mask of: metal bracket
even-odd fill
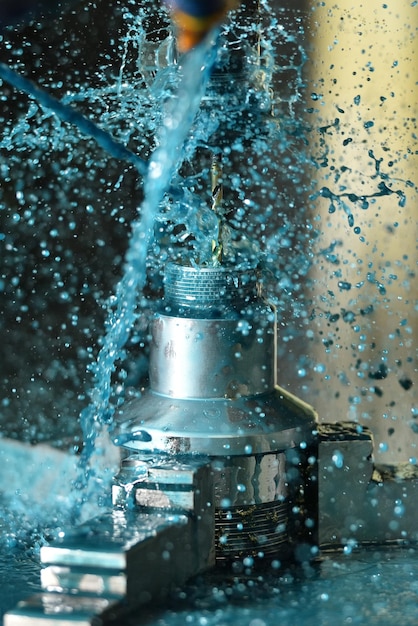
[[[418,525],[416,517],[416,504],[418,493],[418,469],[408,464],[393,466],[375,466],[373,459],[373,438],[370,429],[355,423],[344,422],[332,424],[324,424],[318,427],[318,541],[321,549],[342,549],[349,550],[360,545],[414,542],[418,542]]]

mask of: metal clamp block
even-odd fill
[[[322,549],[334,549],[342,547],[347,551],[359,545],[397,543],[409,543],[418,541],[418,526],[415,513],[418,490],[418,470],[409,464],[394,466],[375,466],[373,460],[373,438],[369,429],[358,424],[349,422],[332,424],[324,424],[318,427],[318,541]]]

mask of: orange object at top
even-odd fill
[[[200,42],[212,28],[216,27],[224,18],[230,9],[234,8],[237,4],[237,0],[165,0],[169,8],[177,28],[177,44],[179,52],[183,53],[188,51]]]

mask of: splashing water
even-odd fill
[[[153,2],[112,4],[99,27],[104,2],[52,24],[34,24],[24,32],[4,33],[1,40],[3,79],[16,80],[9,70],[31,79],[20,87],[33,95],[23,99],[4,82],[1,89],[4,118],[0,140],[0,236],[5,376],[0,404],[0,424],[4,434],[32,442],[50,440],[67,450],[84,446],[81,469],[61,481],[61,488],[48,488],[42,501],[34,502],[30,489],[33,467],[16,455],[15,475],[23,483],[2,499],[0,546],[4,557],[0,565],[6,590],[28,577],[31,589],[36,587],[38,547],[67,527],[74,502],[78,517],[92,516],[105,501],[113,469],[106,437],[113,411],[129,386],[140,387],[145,366],[147,319],[161,296],[158,274],[169,258],[207,259],[217,223],[211,211],[208,152],[221,155],[224,167],[225,215],[238,262],[254,255],[270,271],[269,291],[279,313],[281,378],[314,405],[315,376],[320,395],[331,389],[336,410],[331,419],[346,417],[367,421],[374,400],[386,403],[380,417],[390,438],[403,417],[397,398],[413,393],[412,356],[394,364],[397,344],[408,348],[413,332],[412,314],[396,317],[405,284],[413,292],[412,250],[400,249],[390,264],[384,247],[401,232],[415,182],[397,174],[389,138],[376,138],[377,121],[363,111],[353,123],[349,107],[358,112],[367,98],[356,85],[348,103],[337,101],[324,113],[328,93],[321,81],[306,93],[306,17],[296,11],[277,11],[273,3],[264,2],[258,38],[260,55],[254,53],[254,24],[227,24],[225,34],[233,41],[240,39],[251,77],[224,84],[221,76],[208,81],[213,61],[224,62],[222,42],[217,50],[209,42],[188,59],[193,71],[177,65],[169,23]],[[275,620],[279,609],[284,617],[302,615],[303,602],[286,580],[280,580],[279,598],[285,588],[291,589],[292,608],[287,599],[262,614],[243,617],[254,622]],[[320,617],[325,603],[334,607],[329,620],[341,615],[341,588],[322,579],[308,592],[318,596]],[[379,572],[364,605],[367,616],[371,594],[381,608],[388,599],[382,582],[380,599],[375,597]],[[376,244],[370,223],[378,214],[387,238]],[[209,586],[216,603],[213,614],[194,618],[218,620],[220,588]],[[382,108],[397,101],[393,93],[378,86]],[[379,313],[391,315],[391,330],[379,335]],[[398,372],[398,394],[389,397],[384,384]],[[36,472],[40,484],[63,471],[57,460],[51,473]],[[372,72],[366,61],[356,67],[365,86]],[[376,443],[377,456],[391,450],[393,437]],[[414,146],[399,151],[398,164],[412,158]],[[410,422],[417,433],[418,408],[411,403]],[[355,619],[349,597],[342,605],[347,619]],[[68,499],[68,485],[73,481],[84,489]],[[372,343],[380,344],[379,359],[367,356]],[[236,622],[236,605],[222,615]],[[247,597],[253,587],[240,584],[240,593]],[[8,574],[15,558],[18,579]],[[410,602],[411,624],[415,618],[416,603]],[[368,157],[366,166],[359,166],[361,152]],[[382,259],[367,258],[372,247]],[[166,126],[175,118],[181,122],[175,129]],[[180,612],[179,623],[194,616]],[[102,41],[96,52],[89,39]],[[93,69],[76,62],[86,57]],[[359,275],[353,278],[347,270],[354,267]],[[93,382],[84,374],[88,363]],[[270,587],[278,592],[276,575]],[[410,584],[410,567],[403,568]],[[341,396],[348,392],[345,409]]]
[[[320,336],[311,323],[322,316],[332,329],[343,323],[359,334],[358,351],[366,345],[362,324],[382,302],[352,302],[336,307],[335,291],[350,295],[371,285],[382,298],[392,278],[381,276],[369,267],[363,280],[351,281],[343,274],[350,257],[338,239],[314,252],[314,244],[323,225],[316,220],[315,204],[326,201],[332,226],[341,220],[365,246],[372,244],[361,219],[384,197],[393,198],[401,209],[412,183],[388,175],[389,167],[376,148],[370,149],[370,170],[358,173],[348,157],[339,162],[329,145],[338,137],[348,151],[354,144],[344,125],[344,111],[319,123],[318,111],[323,99],[318,88],[307,107],[302,101],[306,56],[301,16],[296,12],[279,14],[263,1],[258,54],[254,54],[254,24],[228,24],[225,35],[240,40],[252,78],[217,85],[210,84],[199,108],[215,49],[192,55],[193,73],[176,67],[170,31],[161,10],[149,28],[151,2],[132,13],[128,1],[121,15],[123,37],[113,67],[107,42],[91,75],[66,70],[65,81],[55,72],[43,71],[37,81],[43,91],[53,92],[63,108],[76,107],[80,129],[93,137],[85,140],[66,120],[51,113],[52,106],[35,91],[29,104],[5,89],[9,105],[0,147],[7,158],[1,162],[2,204],[10,213],[0,242],[5,251],[4,290],[11,309],[9,323],[28,324],[31,333],[41,336],[49,326],[57,347],[50,364],[40,360],[31,379],[32,397],[48,396],[53,387],[75,386],[55,411],[66,419],[57,420],[58,439],[78,433],[76,421],[67,418],[71,407],[85,406],[84,375],[79,373],[89,361],[94,380],[91,403],[81,414],[86,461],[105,425],[110,425],[114,405],[123,400],[123,388],[138,381],[133,363],[138,361],[138,345],[144,344],[147,311],[161,295],[152,278],[181,247],[196,262],[207,257],[207,248],[216,225],[210,210],[208,149],[222,154],[225,174],[225,213],[240,261],[249,256],[261,257],[271,276],[271,297],[281,314],[281,357],[302,381],[302,390],[310,401],[309,375],[329,376],[323,361],[306,353],[293,357],[289,346],[306,338],[322,342],[325,354],[338,353],[336,330]],[[27,417],[15,432],[35,441],[51,432],[52,418],[39,421],[28,396]],[[322,262],[334,272],[335,288],[327,284],[315,306],[309,291],[311,266]],[[3,42],[13,68],[24,75],[29,33],[20,47]],[[373,372],[380,372],[379,363],[366,369],[356,358],[355,373],[372,379],[375,396],[380,391]],[[176,119],[176,112],[185,106],[184,127],[168,128],[163,122]],[[96,359],[94,344],[107,309],[106,332]],[[338,386],[348,387],[350,372],[338,371]],[[137,179],[149,161],[151,165],[142,190]],[[312,169],[328,179],[318,188]],[[64,59],[70,46],[54,41]],[[126,260],[123,278],[115,285],[115,275],[120,275],[122,258]],[[5,413],[13,403],[13,396],[3,398]],[[25,160],[25,176],[13,175]],[[181,85],[197,97],[191,103]],[[91,461],[89,472],[96,472],[97,459]],[[26,230],[30,245],[25,244],[20,238]],[[95,127],[83,124],[85,119],[95,119]],[[364,133],[374,129],[358,121]],[[360,406],[353,393],[351,408]],[[136,208],[143,198],[138,221]],[[11,380],[8,389],[19,388]],[[358,185],[349,179],[360,176]],[[169,108],[175,93],[174,110]],[[124,253],[129,235],[129,252]],[[176,143],[167,149],[171,137]],[[406,333],[407,323],[399,330]]]
[[[111,375],[115,368],[115,361],[120,357],[136,318],[138,306],[138,296],[146,281],[146,263],[148,250],[152,239],[155,220],[161,203],[176,169],[182,164],[182,149],[195,117],[212,67],[216,56],[216,47],[212,39],[189,54],[178,70],[179,77],[174,96],[166,113],[162,129],[159,134],[159,145],[152,155],[144,185],[145,198],[141,208],[141,217],[132,226],[132,236],[127,254],[124,275],[118,284],[112,304],[113,311],[107,322],[108,329],[94,369],[94,387],[91,397],[92,403],[81,415],[84,444],[81,481],[77,481],[76,488],[85,487],[87,483],[82,479],[90,477],[95,462],[90,459],[94,451],[97,434],[105,424],[111,423],[110,407],[111,389]],[[91,502],[91,484],[90,490],[82,496],[84,502]]]
[[[108,330],[96,364],[93,369],[95,381],[91,405],[81,413],[84,448],[81,467],[82,475],[76,484],[77,492],[81,486],[85,490],[77,501],[91,504],[96,487],[93,479],[86,488],[88,480],[96,473],[97,462],[91,459],[95,449],[96,438],[104,425],[111,426],[112,417],[111,394],[111,375],[115,368],[115,360],[120,359],[137,315],[138,293],[145,286],[147,255],[159,207],[174,175],[186,157],[189,161],[194,158],[198,144],[207,146],[212,135],[217,135],[216,150],[224,141],[224,135],[233,142],[233,150],[242,151],[242,142],[248,132],[255,130],[254,124],[265,121],[257,118],[246,127],[241,126],[239,133],[231,131],[228,125],[231,112],[231,92],[227,96],[227,106],[223,111],[220,92],[216,91],[217,105],[222,113],[215,118],[207,105],[196,118],[209,74],[208,69],[213,65],[216,56],[213,51],[210,63],[203,63],[205,51],[198,50],[187,59],[181,72],[181,80],[174,90],[174,99],[165,105],[162,131],[157,136],[157,147],[151,159],[144,187],[145,198],[141,210],[141,219],[133,224],[131,241],[126,257],[125,273],[118,285],[112,304],[113,311],[108,320]],[[204,212],[200,202],[196,203],[196,195],[191,193],[186,223],[198,225],[193,234],[199,246],[196,253],[201,261],[204,256],[202,245],[203,237],[199,236],[203,223],[192,216],[197,211]],[[184,218],[184,195],[171,190],[170,219]],[[270,101],[259,103],[259,92],[254,92],[247,105],[257,105],[261,109],[271,105]],[[249,261],[245,256],[259,254],[260,250],[244,244],[244,251],[241,255],[241,263]],[[267,142],[265,137],[254,144],[257,151],[261,153],[267,148]],[[243,102],[235,96],[232,100],[232,108],[236,107],[241,115]],[[181,189],[187,190],[193,184],[183,177],[181,181]],[[246,82],[240,90],[241,97],[248,99],[244,91],[247,87]],[[193,132],[190,140],[185,144],[185,139],[193,124]],[[261,90],[265,100],[268,88]],[[101,483],[104,478],[99,475],[96,482]],[[171,90],[173,77],[169,76]],[[266,70],[263,78],[268,82]],[[222,55],[218,63],[222,67]],[[256,117],[255,107],[251,114]],[[180,180],[176,181],[180,190]]]

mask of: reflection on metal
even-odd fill
[[[76,623],[80,626],[91,626],[94,620],[94,626],[101,626],[107,622],[112,613],[114,602],[108,599],[95,596],[81,596],[72,592],[59,594],[46,592],[32,597],[20,603],[16,609],[6,615],[4,621],[4,625],[23,626],[30,626],[34,624],[38,626],[49,626],[54,622],[60,626],[72,626]]]
[[[62,604],[56,608],[55,619],[58,623],[69,612],[67,593],[94,594],[109,601],[99,612],[102,620],[110,620],[110,612],[128,607],[132,610],[146,601],[155,602],[168,593],[173,584],[180,584],[198,572],[212,567],[216,561],[235,560],[243,563],[272,558],[286,560],[301,536],[307,544],[315,544],[314,528],[304,525],[305,510],[298,502],[312,489],[305,467],[307,454],[314,442],[316,415],[313,409],[287,392],[275,386],[276,322],[273,310],[263,299],[254,269],[239,273],[217,267],[200,269],[172,266],[167,269],[165,311],[156,316],[151,328],[150,388],[144,396],[121,408],[114,433],[115,442],[124,447],[125,455],[113,487],[114,512],[87,523],[55,544],[42,549],[41,560],[47,567],[41,579],[48,593],[39,596],[36,610],[26,603],[7,615],[6,626],[20,624],[22,615],[30,616],[31,623],[41,623],[44,618],[41,607],[52,601],[49,594],[62,594]],[[95,608],[91,615],[80,618],[80,623],[92,623]],[[310,459],[313,483],[315,459]]]
[[[156,315],[151,328],[150,365],[150,389],[139,399],[123,406],[117,417],[115,441],[126,448],[145,452],[205,454],[224,458],[237,455],[252,455],[280,451],[304,442],[308,446],[316,416],[311,407],[275,385],[276,322],[274,312],[260,294],[260,287],[255,269],[239,272],[223,268],[195,268],[172,265],[168,267],[165,284],[166,304],[165,311]]]

